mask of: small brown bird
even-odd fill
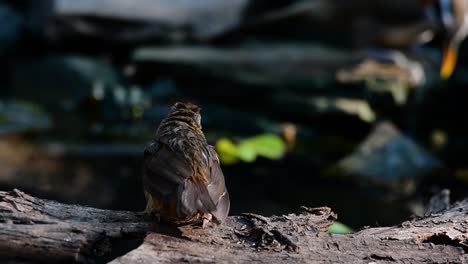
[[[204,227],[207,222],[212,221],[219,224],[225,220],[228,214],[230,206],[229,196],[225,184],[225,179],[220,167],[220,162],[214,147],[208,144],[202,130],[201,123],[200,108],[192,103],[179,103],[174,104],[169,114],[160,124],[153,142],[144,150],[144,173],[143,180],[145,195],[147,201],[146,212],[156,214],[163,220],[180,225],[187,224],[200,224]]]

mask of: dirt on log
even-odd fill
[[[328,207],[314,208],[302,207],[299,213],[279,216],[266,217],[254,214],[245,214],[229,217],[225,224],[217,226],[213,225],[203,229],[191,226],[173,227],[160,224],[138,212],[115,211],[98,209],[76,205],[68,205],[33,197],[18,190],[7,192],[0,192],[0,260],[12,263],[47,263],[94,262],[99,261],[99,256],[109,254],[112,250],[111,241],[135,238],[144,238],[144,242],[137,248],[114,260],[110,263],[243,263],[250,262],[267,263],[468,263],[468,200],[456,203],[447,210],[392,227],[367,228],[355,233],[346,235],[328,234],[327,229],[336,219],[336,215]]]

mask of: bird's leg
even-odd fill
[[[153,211],[152,214],[153,217],[155,218],[157,222],[161,222],[161,216],[159,212]]]
[[[160,212],[156,211],[158,210],[151,209],[149,210],[145,210],[144,214],[145,213],[149,218],[156,220],[156,222],[161,222],[161,217]]]
[[[152,197],[149,193],[145,191],[144,194],[147,202],[146,207],[144,211],[146,214],[150,215],[152,213],[153,209],[153,202]]]
[[[161,220],[160,213],[156,210],[155,209],[153,205],[153,201],[151,196],[150,195],[146,195],[147,193],[145,191],[145,196],[146,196],[147,200],[147,204],[144,213],[153,218],[156,219],[157,222],[160,222]]]
[[[206,227],[208,223],[212,221],[212,215],[210,214],[205,214],[201,217],[203,218],[202,223],[202,228],[205,229],[205,227]]]

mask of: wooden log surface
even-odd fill
[[[266,217],[254,214],[245,214],[229,217],[225,224],[218,226],[212,225],[204,229],[188,226],[178,228],[156,223],[139,212],[111,211],[76,205],[68,205],[33,197],[18,190],[7,192],[0,192],[0,260],[27,263],[34,262],[52,263],[93,262],[99,255],[106,254],[112,250],[109,243],[111,239],[145,238],[143,244],[124,255],[115,259],[111,263],[242,263],[250,262],[263,263],[440,263],[466,263],[468,259],[468,200],[457,203],[447,210],[392,227],[367,228],[352,234],[344,235],[331,234],[326,231],[336,218],[336,214],[326,207],[312,209],[303,207],[299,213],[279,216]]]
[[[46,263],[61,262],[86,262],[96,257],[110,252],[109,239],[114,238],[120,238],[143,237],[151,227],[151,222],[144,220],[142,213],[104,210],[81,206],[63,204],[33,197],[18,190],[8,192],[0,192],[0,259],[15,259]]]

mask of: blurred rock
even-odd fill
[[[113,86],[118,85],[118,76],[114,71],[111,66],[92,58],[69,55],[63,56],[48,56],[34,62],[30,62],[18,64],[14,72],[13,81],[15,90],[19,91],[35,88],[47,92],[54,91],[60,94],[54,94],[55,98],[65,99],[61,95],[72,98],[78,94],[89,94],[94,85]],[[38,96],[45,96],[45,93],[39,93]]]
[[[236,48],[178,47],[141,48],[136,50],[133,55],[134,59],[140,63],[140,70],[155,67],[179,80],[185,80],[189,79],[196,83],[204,83],[189,89],[194,94],[202,94],[214,97],[224,97],[234,100],[245,92],[249,92],[253,96],[243,99],[244,103],[259,93],[263,97],[285,92],[284,87],[288,88],[287,93],[310,95],[321,93],[334,96],[339,95],[367,99],[369,95],[376,97],[384,97],[388,94],[394,98],[394,107],[399,107],[407,103],[408,96],[418,88],[417,93],[419,98],[429,91],[426,87],[433,86],[435,82],[431,71],[427,74],[427,61],[413,59],[401,52],[394,50],[368,50],[364,52],[348,52],[339,49],[325,48],[315,44],[258,44],[249,44]],[[230,87],[222,87],[210,83],[220,81],[226,83],[236,83],[235,91]]]
[[[270,9],[264,12],[258,12],[248,17],[235,34],[239,38],[250,36],[255,38],[262,37],[269,39],[287,39],[314,40],[320,42],[332,43],[336,46],[342,46],[365,48],[373,45],[395,48],[407,48],[418,42],[428,39],[426,32],[430,26],[424,20],[423,14],[420,4],[417,0],[398,0],[394,1],[378,0],[301,0],[295,1],[291,0],[277,8]],[[259,1],[250,1],[254,3]]]
[[[99,137],[108,132],[110,125],[117,131],[123,131],[123,126],[128,131],[124,133],[133,134],[131,125],[124,123],[128,120],[137,120],[141,118],[145,106],[151,103],[140,87],[135,85],[129,85],[124,77],[115,70],[113,66],[96,58],[73,55],[54,55],[26,60],[21,60],[13,64],[9,71],[11,71],[9,96],[17,99],[35,103],[43,108],[49,113],[54,125],[48,136],[64,138],[74,138]]]
[[[348,52],[327,48],[311,44],[253,44],[236,48],[185,47],[148,47],[135,50],[133,57],[138,62],[150,62],[155,64],[177,66],[177,71],[183,73],[191,72],[194,74],[199,73],[225,80],[229,80],[251,85],[266,85],[272,87],[281,87],[288,86],[292,89],[299,87],[310,89],[324,89],[328,84],[334,84],[334,72],[341,66],[348,63],[351,59]]]
[[[12,78],[12,85],[13,95],[18,99],[31,101],[49,106],[53,106],[56,109],[71,110],[81,103],[84,97],[93,95],[93,89],[97,90],[101,89],[103,93],[111,88],[116,88],[121,86],[121,81],[120,77],[111,66],[96,59],[88,57],[69,55],[61,56],[48,56],[32,61],[23,61],[16,64],[11,68]],[[97,99],[103,99],[96,94]]]
[[[123,43],[162,42],[179,42],[219,40],[234,35],[248,36],[253,30],[257,36],[267,34],[271,37],[284,36],[284,32],[289,32],[290,36],[309,36],[314,32],[339,32],[349,35],[365,31],[357,37],[356,43],[373,42],[388,44],[407,45],[417,38],[419,27],[414,25],[423,17],[418,1],[354,0],[302,0],[298,1],[290,0],[267,1],[261,0],[232,0],[227,2],[212,0],[187,1],[183,0],[138,0],[130,2],[123,0],[113,1],[107,0],[95,1],[54,0],[54,22],[52,27],[58,37],[85,37],[104,41],[118,45]],[[341,45],[343,41],[337,33],[335,38]]]
[[[443,189],[438,193],[431,197],[431,198],[428,205],[427,204],[427,209],[425,213],[426,216],[431,216],[429,215],[439,213],[442,211],[446,210],[450,208],[450,190],[448,189]]]
[[[50,128],[52,124],[49,115],[36,105],[30,104],[23,102],[16,102],[12,101],[10,102],[0,102],[0,134],[8,134],[20,132],[25,132],[35,130],[40,130]]]
[[[98,1],[88,0],[84,1],[64,0],[55,0],[55,17],[64,23],[58,24],[62,34],[78,34],[113,40],[118,40],[122,42],[136,42],[145,40],[158,39],[173,41],[178,41],[190,39],[196,39],[201,40],[211,38],[227,31],[239,25],[249,0],[234,0],[228,1],[206,0],[191,1],[181,0],[137,0],[133,1],[119,0],[105,0]],[[103,20],[108,19],[109,24],[85,18],[99,18]],[[112,22],[116,22],[112,27]]]
[[[420,176],[427,174],[442,166],[440,161],[439,161],[410,138],[402,134],[389,122],[384,122],[378,124],[368,137],[358,146],[354,152],[340,161],[337,166],[339,173],[343,175],[350,175],[355,176],[362,181],[372,182],[389,186],[400,183],[407,180],[415,179]]]

